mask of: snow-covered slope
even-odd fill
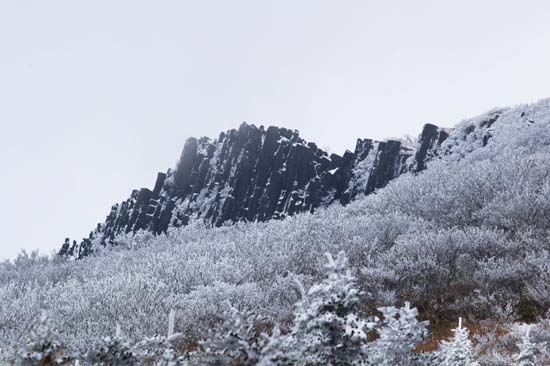
[[[417,150],[402,146],[400,141],[392,140],[380,142],[369,139],[359,139],[353,152],[347,151],[341,156],[334,154],[329,155],[314,144],[300,138],[298,132],[282,128],[270,127],[266,129],[243,123],[238,129],[223,133],[216,139],[188,139],[176,168],[165,173],[159,173],[153,191],[146,188],[134,191],[129,199],[113,207],[105,222],[101,224],[82,243],[70,245],[68,238],[60,253],[80,258],[90,253],[94,246],[111,243],[117,235],[144,230],[158,234],[198,219],[203,220],[213,226],[242,221],[251,222],[281,219],[299,212],[312,211],[320,207],[325,207],[335,202],[346,204],[360,194],[370,194],[405,172],[423,170],[428,160],[432,158],[448,134],[434,125],[426,124],[420,136]]]
[[[406,147],[398,140],[376,141],[369,139],[359,139],[353,152],[347,151],[341,156],[324,152],[313,143],[303,140],[296,131],[283,128],[257,126],[244,123],[238,129],[223,133],[216,139],[188,138],[176,169],[158,174],[153,191],[146,188],[133,191],[129,199],[113,206],[104,223],[98,224],[88,238],[79,243],[66,239],[60,254],[80,258],[89,254],[95,246],[112,243],[117,235],[145,230],[157,234],[165,232],[171,227],[178,227],[198,219],[214,226],[242,221],[251,222],[281,219],[299,212],[311,212],[320,207],[326,207],[336,201],[345,205],[359,195],[370,194],[404,173],[422,171],[433,160],[458,161],[469,155],[473,159],[479,154],[498,154],[511,149],[528,149],[546,142],[533,140],[545,134],[533,134],[530,130],[547,128],[543,123],[548,118],[550,101],[546,99],[534,104],[495,109],[476,117],[462,121],[453,129],[440,128],[431,124],[426,124],[419,136],[415,148]],[[526,136],[523,140],[518,139],[522,134]],[[511,141],[521,141],[513,146]]]
[[[455,127],[449,137],[441,146],[441,156],[445,156],[446,160],[458,161],[467,156],[471,159],[485,158],[489,155],[494,156],[509,151],[513,151],[517,154],[527,154],[543,148],[548,145],[547,136],[548,123],[550,122],[550,98],[535,103],[503,108],[497,108],[476,117],[462,121]]]
[[[421,173],[403,174],[372,194],[358,197],[345,206],[337,204],[278,220],[206,228],[199,219],[157,235],[148,230],[116,235],[114,245],[76,262],[59,256],[50,259],[23,255],[13,262],[0,263],[0,350],[13,350],[25,325],[45,311],[62,331],[63,342],[77,348],[84,348],[95,340],[113,333],[118,322],[123,333],[136,340],[165,331],[166,317],[172,308],[176,313],[176,328],[190,344],[205,337],[216,326],[227,299],[238,309],[248,309],[266,318],[272,324],[280,321],[285,328],[298,295],[293,278],[298,277],[306,288],[320,278],[321,253],[345,251],[360,288],[362,310],[369,313],[379,306],[398,305],[408,300],[419,309],[421,317],[441,326],[462,317],[483,329],[484,324],[500,330],[511,320],[537,322],[550,308],[550,146],[550,101],[545,100],[538,103],[495,111],[461,122],[439,148],[417,149],[414,153],[431,157]],[[428,140],[439,141],[435,134]],[[355,181],[364,188],[365,181]],[[498,365],[514,365],[503,361]]]

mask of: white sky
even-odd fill
[[[497,106],[533,101],[550,95],[550,1],[532,1],[334,1],[260,1],[97,1],[0,1],[0,163],[1,169],[0,258],[12,258],[23,248],[49,252],[60,247],[65,237],[81,238],[109,213],[111,205],[126,198],[133,188],[152,187],[156,173],[174,165],[188,136],[216,136],[223,130],[236,127],[243,121],[299,129],[303,137],[337,153],[353,148],[357,137],[381,138],[419,133],[425,121],[447,126]]]

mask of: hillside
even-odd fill
[[[320,207],[326,207],[334,202],[347,204],[358,195],[372,193],[403,173],[422,171],[448,135],[446,131],[427,123],[421,132],[417,149],[403,146],[400,141],[374,141],[370,139],[358,139],[354,151],[347,151],[341,156],[334,154],[329,155],[312,143],[300,138],[298,132],[283,128],[257,126],[244,123],[238,129],[221,133],[217,139],[204,138],[187,140],[177,166],[166,173],[158,173],[156,182],[152,190],[145,188],[133,191],[129,199],[113,206],[104,223],[98,224],[88,237],[80,242],[66,240],[60,252],[61,255],[78,258],[88,255],[95,247],[113,244],[117,235],[145,230],[155,234],[165,233],[170,228],[186,225],[191,221],[199,220],[211,226],[220,226],[225,223],[267,221],[273,219],[281,219],[300,212],[311,212]]]
[[[118,323],[126,336],[135,340],[164,332],[170,310],[176,310],[176,329],[184,335],[183,347],[192,348],[221,324],[220,319],[228,300],[235,308],[251,310],[265,317],[271,326],[278,321],[285,332],[291,326],[293,305],[301,298],[296,278],[307,288],[322,279],[322,254],[345,251],[361,292],[359,310],[368,315],[379,306],[399,306],[409,300],[431,324],[432,337],[439,339],[460,316],[482,337],[477,341],[476,356],[483,365],[511,365],[518,321],[530,323],[542,357],[548,357],[549,320],[543,320],[550,306],[550,99],[533,104],[497,109],[459,123],[444,139],[442,130],[428,124],[413,152],[396,143],[360,140],[354,153],[330,157],[287,130],[271,128],[267,130],[246,125],[215,140],[188,140],[178,167],[161,178],[153,191],[142,190],[114,209],[105,222],[91,236],[86,254],[74,249],[71,257],[82,258],[26,256],[0,264],[0,349],[6,352],[15,348],[25,324],[45,311],[60,330],[62,342],[80,351],[106,335],[113,334]],[[261,151],[281,151],[273,163],[264,170]],[[181,223],[163,217],[172,211]]]

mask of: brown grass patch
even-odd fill
[[[458,326],[457,322],[451,322],[443,321],[436,324],[431,324],[428,326],[429,334],[426,339],[415,347],[414,351],[419,353],[426,352],[431,352],[435,351],[439,348],[439,344],[444,340],[449,340],[452,336],[452,330]],[[483,335],[493,331],[494,331],[498,337],[507,333],[505,328],[497,323],[489,323],[485,322],[481,323],[471,323],[465,320],[463,324],[470,332],[470,339],[475,343],[474,335]]]

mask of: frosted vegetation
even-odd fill
[[[550,301],[550,101],[498,111],[460,123],[440,150],[440,156],[422,174],[402,176],[374,194],[357,200],[346,207],[335,205],[312,214],[302,214],[279,221],[208,228],[197,222],[156,237],[145,232],[119,237],[115,247],[96,252],[94,256],[77,261],[22,254],[15,261],[0,263],[0,348],[6,358],[22,345],[29,324],[45,314],[59,331],[58,341],[74,353],[84,353],[107,336],[115,336],[117,324],[131,345],[156,334],[165,334],[170,310],[175,309],[175,330],[182,334],[178,344],[179,352],[196,349],[216,329],[222,329],[228,302],[241,312],[251,311],[262,319],[267,335],[279,323],[282,335],[304,332],[301,338],[307,338],[307,324],[298,329],[294,304],[302,300],[302,294],[325,278],[323,253],[346,253],[357,290],[353,313],[388,318],[408,300],[419,313],[418,320],[431,322],[426,337],[422,330],[412,344],[437,355],[438,342],[430,346],[430,339],[450,336],[449,331],[462,316],[473,328],[471,356],[481,365],[515,365],[519,353],[529,354],[521,360],[536,357],[540,365],[550,362],[550,321],[546,320]],[[412,347],[402,345],[383,354],[411,354]],[[428,358],[412,359],[394,365],[430,364]],[[495,113],[502,114],[497,123],[488,127],[482,122]],[[531,324],[528,341],[518,327],[522,321]],[[300,364],[283,361],[272,365]],[[487,135],[492,136],[485,147],[483,141]]]

